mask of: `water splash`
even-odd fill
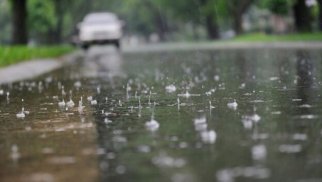
[[[159,122],[156,121],[153,116],[152,116],[150,121],[147,121],[145,124],[146,129],[153,132],[158,130],[160,126]]]
[[[17,118],[21,118],[22,119],[26,117],[24,116],[26,116],[24,111],[24,107],[22,107],[22,110],[18,113],[16,115]]]
[[[231,102],[227,103],[227,107],[233,110],[236,110],[238,105],[238,104],[234,98],[234,102]]]
[[[17,145],[15,144],[11,146],[11,152],[10,157],[13,161],[15,163],[18,161],[21,156],[19,152],[19,149]]]
[[[64,108],[66,105],[65,100],[64,102],[64,98],[62,101],[58,102],[58,105],[60,108]]]
[[[205,143],[211,144],[215,143],[217,136],[216,132],[214,130],[211,130],[207,131],[203,131],[200,133],[202,141]]]
[[[252,156],[253,160],[262,160],[266,159],[267,151],[266,146],[262,144],[258,144],[258,145],[253,146],[251,150],[252,154]]]
[[[176,96],[188,98],[195,96],[200,96],[200,94],[191,94],[187,91],[183,94],[179,94]]]
[[[175,92],[176,90],[176,86],[172,84],[168,85],[165,87],[166,92],[171,93]]]

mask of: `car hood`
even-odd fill
[[[118,24],[100,24],[90,25],[92,24],[88,25],[85,24],[81,26],[80,30],[83,31],[112,31],[116,30],[115,31],[120,29],[122,27]]]

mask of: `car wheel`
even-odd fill
[[[89,49],[90,45],[88,44],[83,44],[81,47],[82,49],[86,51],[87,50]]]
[[[121,47],[120,42],[119,40],[118,40],[114,42],[115,47],[116,47],[119,51]]]

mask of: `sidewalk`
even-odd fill
[[[23,62],[16,64],[8,66],[9,67],[0,68],[0,84],[4,84],[32,78],[59,68],[67,64],[71,64],[74,61],[80,56],[81,56],[81,51],[76,51],[59,58],[41,59],[34,60]]]

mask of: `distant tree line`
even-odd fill
[[[75,30],[76,24],[88,13],[94,11],[111,11],[117,13],[126,23],[126,32],[130,34],[148,36],[153,33],[157,34],[161,41],[165,41],[171,39],[171,35],[175,33],[180,33],[188,23],[195,33],[195,38],[198,38],[198,28],[204,29],[209,39],[216,39],[220,38],[220,30],[224,27],[234,30],[236,35],[244,33],[243,26],[243,17],[248,11],[253,6],[269,10],[273,13],[282,16],[289,16],[293,18],[295,31],[300,32],[311,32],[314,30],[322,30],[322,0],[263,0],[259,1],[253,0],[121,0],[79,0],[75,1],[57,0],[0,0],[0,6],[5,3],[8,7],[0,7],[0,16],[9,16],[1,11],[10,13],[10,22],[0,17],[0,26],[7,27],[8,22],[12,24],[11,33],[11,44],[26,44],[31,41],[48,44],[56,44],[66,41]],[[316,29],[313,28],[316,22]]]
[[[73,30],[76,23],[81,20],[81,17],[85,14],[90,11],[90,7],[91,1],[79,0],[75,1],[57,0],[8,0],[11,8],[12,20],[12,44],[26,44],[30,38],[40,43],[53,44],[61,43]]]

